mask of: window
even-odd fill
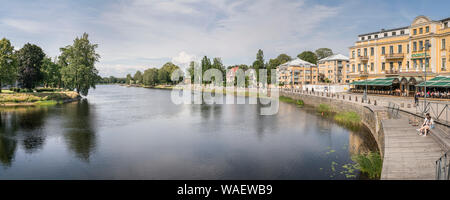
[[[382,69],[380,70],[385,71],[385,63],[383,61],[382,65]]]
[[[422,34],[423,32],[423,28],[420,28],[419,30],[419,34]]]
[[[413,42],[413,51],[417,51],[417,42]]]
[[[392,62],[390,62],[390,69],[391,71],[394,70],[394,63]]]
[[[392,36],[395,36],[396,34],[396,32],[392,32]]]
[[[361,64],[358,64],[358,72],[362,71],[361,70]]]
[[[409,53],[409,50],[410,46],[411,45],[407,44],[407,53]]]
[[[375,35],[374,38],[378,38],[378,35]]]
[[[413,65],[414,69],[417,69],[417,60],[413,60]]]
[[[352,64],[352,72],[355,72],[355,64]]]
[[[364,56],[367,57],[367,48],[364,48]]]
[[[429,40],[425,40],[425,49],[428,50],[429,49],[428,44],[429,44]]]
[[[374,47],[371,47],[371,56],[374,56]]]
[[[362,56],[361,55],[361,49],[358,49],[358,57]]]
[[[402,62],[400,60],[398,63],[398,70],[401,70],[402,68]]]
[[[388,33],[384,33],[384,37],[387,37],[388,35]]]
[[[426,29],[426,33],[430,32],[429,31],[429,26],[427,26]]]
[[[371,64],[370,71],[374,71],[374,63],[372,62]]]
[[[414,29],[413,32],[414,35],[417,35],[417,29]]]
[[[364,68],[363,71],[366,72],[368,71],[367,66],[367,64],[364,64]]]
[[[423,50],[423,41],[419,41],[419,50]]]
[[[446,40],[444,39],[442,39],[442,44],[441,42],[442,48],[442,49],[446,49]]]
[[[353,49],[352,54],[352,58],[355,58],[355,51]]]
[[[389,47],[390,49],[389,53],[392,54],[394,53],[394,47],[392,46]]]
[[[407,62],[406,69],[409,69],[409,64],[410,64],[408,60]]]
[[[371,38],[371,36],[368,36],[369,41]]]
[[[446,62],[446,58],[442,58],[442,66],[441,71],[446,71],[446,64],[445,66]]]
[[[385,47],[382,47],[381,52],[382,50],[382,55],[385,55]]]
[[[366,37],[362,37],[361,40],[364,40],[365,38]]]
[[[421,59],[419,59],[420,68],[423,69],[423,60]]]
[[[401,35],[404,35],[405,33],[404,29],[403,31],[402,29],[400,32]]]
[[[402,53],[402,45],[398,45],[398,53]]]

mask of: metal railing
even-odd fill
[[[436,161],[436,180],[450,180],[450,155],[449,157],[450,151],[448,151]]]
[[[397,104],[392,102],[388,102],[388,112],[390,112],[391,113],[393,118],[398,118],[399,116],[399,112],[400,106]]]
[[[423,103],[423,101],[417,104],[416,109],[416,114],[426,115],[424,114],[429,113],[430,113],[431,117],[436,121],[440,122],[444,124],[450,124],[450,104],[433,102],[429,102]]]

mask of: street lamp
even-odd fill
[[[363,101],[366,101],[367,103],[367,91],[368,87],[367,82],[368,77],[367,68],[367,63],[364,67],[364,73],[363,71],[365,78],[365,88],[363,96]]]
[[[431,46],[432,45],[428,42],[426,42],[425,45],[425,49],[424,56],[425,60],[424,77],[424,113],[427,112],[427,108],[425,107],[427,107],[426,103],[427,93],[426,85],[427,75],[427,68],[429,64],[429,60],[427,58],[427,51]]]

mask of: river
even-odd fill
[[[364,129],[353,131],[343,127],[330,120],[319,115],[313,109],[306,107],[300,108],[293,104],[280,102],[278,115],[258,115],[261,105],[244,105],[232,104],[228,105],[188,104],[176,105],[171,102],[171,91],[166,90],[126,87],[115,85],[98,85],[96,90],[91,90],[87,98],[78,102],[46,107],[30,108],[0,108],[0,179],[277,179],[366,179],[365,175],[357,171],[349,177],[341,166],[352,162],[351,155],[356,153],[376,150],[376,146],[368,131]]]

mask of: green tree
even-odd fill
[[[17,60],[14,53],[14,48],[11,44],[10,41],[5,38],[3,38],[0,42],[0,94],[1,92],[2,84],[5,83],[11,83],[15,80],[16,76]]]
[[[131,84],[131,83],[133,80],[132,76],[130,75],[132,74],[127,74],[126,79],[126,84]]]
[[[134,74],[133,79],[135,82],[135,84],[142,84],[143,82],[143,77],[142,72],[140,72],[139,70]]]
[[[158,69],[154,68],[150,68],[150,69],[145,70],[143,76],[143,83],[146,85],[154,86],[155,85],[158,83]]]
[[[35,45],[27,43],[17,52],[18,66],[18,80],[23,87],[28,89],[32,89],[36,87],[40,83],[43,78],[41,71],[42,62],[45,56],[45,54],[41,48]]]
[[[52,61],[50,58],[46,57],[43,59],[41,71],[43,75],[43,82],[46,87],[59,87],[61,84],[61,68],[57,63]]]
[[[202,74],[206,73],[204,72],[212,68],[211,62],[209,58],[206,56],[205,55],[201,61],[202,73]],[[210,81],[209,82],[205,81],[202,82],[205,83],[209,83]]]
[[[286,54],[280,54],[277,58],[273,59],[270,59],[267,65],[268,75],[267,80],[270,84],[271,82],[271,70],[274,69],[275,69],[280,65],[284,63],[288,62],[292,60],[292,58]]]
[[[305,61],[315,64],[317,64],[317,57],[315,53],[310,51],[302,51],[304,52],[300,53],[297,57]]]
[[[65,47],[60,49],[61,53],[59,57],[59,64],[62,68],[61,71],[62,77],[62,81],[65,87],[71,90],[76,90],[76,92],[83,95],[88,95],[89,88],[95,88],[95,84],[102,78],[98,74],[98,70],[94,67],[95,63],[99,61],[100,55],[95,52],[96,48],[98,48],[98,44],[93,44],[89,41],[88,34],[84,33],[82,37],[78,37],[74,40],[73,45],[69,45]]]
[[[319,60],[333,55],[333,51],[331,49],[327,48],[320,48],[315,51],[315,52],[317,56],[318,61]]]
[[[259,70],[265,68],[264,57],[263,51],[260,49],[259,49],[256,55],[256,59],[253,63],[252,65],[253,69],[255,69],[256,73],[256,77],[258,83],[259,81]]]

